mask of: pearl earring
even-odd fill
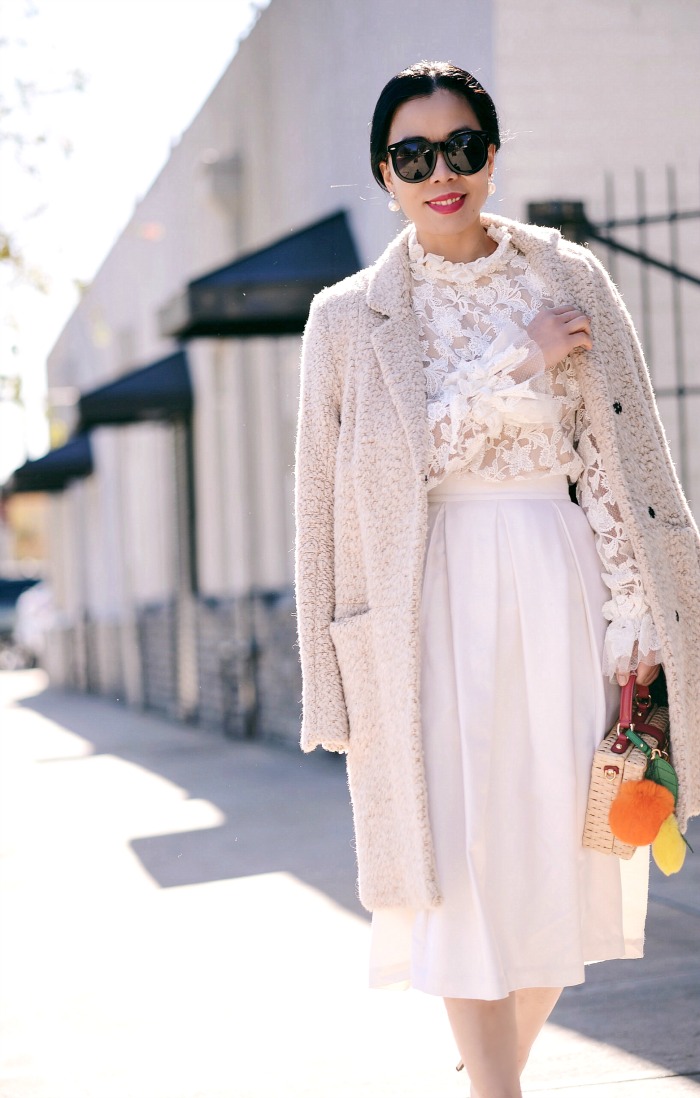
[[[388,208],[391,212],[396,213],[401,209],[400,205],[396,199],[394,193],[390,191],[390,200],[388,203]]]
[[[493,182],[493,177],[490,177],[488,181],[487,190],[488,195],[491,196],[496,192],[496,185],[494,181]]]

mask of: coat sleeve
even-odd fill
[[[312,304],[302,343],[299,406],[295,458],[295,582],[297,629],[302,675],[302,719],[300,747],[306,753],[320,745],[331,751],[346,751],[349,739],[349,726],[340,674],[330,629],[335,607],[334,542],[334,493],[335,467],[340,425],[341,386],[326,313],[318,296]]]
[[[591,271],[599,316],[593,339],[600,340],[612,365],[608,375],[613,384],[606,403],[607,429],[598,405],[599,434],[594,430],[585,404],[577,416],[577,448],[585,469],[577,485],[577,495],[596,536],[596,544],[606,570],[603,576],[613,595],[603,610],[610,623],[606,635],[604,670],[613,680],[615,671],[633,669],[641,658],[652,664],[667,658],[660,625],[664,626],[664,605],[652,604],[652,595],[659,589],[653,572],[664,564],[649,560],[645,552],[640,513],[645,510],[655,520],[655,510],[645,496],[663,491],[668,484],[672,489],[672,502],[666,504],[671,524],[681,519],[695,526],[675,469],[659,415],[650,378],[636,330],[621,295],[600,260],[586,248],[586,260]],[[605,442],[631,470],[629,482],[637,486],[637,493],[627,491],[627,505],[623,511],[624,481],[613,486],[603,451]],[[630,420],[625,392],[639,402],[636,419]],[[650,426],[656,436],[656,446],[647,432]],[[639,437],[648,440],[634,450]]]

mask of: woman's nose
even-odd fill
[[[442,179],[453,178],[455,174],[453,170],[447,162],[443,150],[437,152],[437,157],[434,171],[432,174],[432,178]]]

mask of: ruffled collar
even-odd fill
[[[453,262],[433,253],[426,253],[418,241],[416,235],[415,226],[411,223],[407,238],[410,264],[412,273],[417,278],[438,278],[453,282],[471,282],[478,278],[489,275],[505,268],[517,251],[513,243],[511,234],[505,226],[492,223],[487,227],[487,234],[499,244],[493,253],[470,262]]]

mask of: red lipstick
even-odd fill
[[[466,200],[466,195],[458,192],[451,192],[439,195],[427,203],[431,209],[440,214],[450,214],[461,210]]]

